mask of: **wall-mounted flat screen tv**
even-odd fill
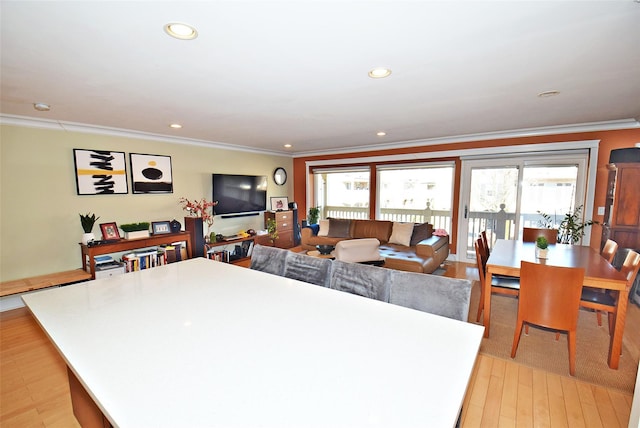
[[[218,202],[214,209],[216,215],[235,214],[260,211],[266,211],[267,189],[267,177],[263,176],[220,174],[212,174],[213,194],[213,200]]]

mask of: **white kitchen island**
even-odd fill
[[[482,337],[483,327],[219,262],[198,258],[147,270],[83,283],[23,296],[26,304],[62,355],[69,368],[74,412],[84,427],[94,422],[91,404],[115,427],[448,427],[455,426]]]

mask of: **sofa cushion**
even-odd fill
[[[333,289],[387,302],[389,298],[389,279],[391,270],[379,267],[355,263],[344,262],[336,260],[332,262],[332,269],[330,287]]]
[[[331,218],[329,221],[329,225],[328,236],[332,237],[349,238],[350,236],[349,232],[350,228],[350,219],[335,219]]]
[[[317,234],[317,236],[328,236],[329,228],[329,220],[319,220],[319,230]]]
[[[409,247],[414,227],[414,223],[406,223],[394,222],[391,236],[388,242],[392,244],[397,244],[407,246]]]
[[[413,231],[410,242],[410,246],[415,246],[419,242],[425,239],[430,238],[433,232],[433,226],[428,223],[422,223],[414,225]]]
[[[320,225],[318,224],[310,224],[304,227],[311,229],[313,231],[312,234],[314,235],[318,235],[320,227]]]
[[[376,238],[382,243],[387,243],[391,234],[393,222],[385,220],[352,220],[352,234],[351,238]]]

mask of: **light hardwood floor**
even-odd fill
[[[631,395],[589,384],[484,355],[479,355],[463,406],[462,427],[627,427],[632,399]],[[18,427],[56,427],[73,428],[79,426],[73,417],[64,362],[27,310],[23,308],[0,313],[0,424],[3,428]],[[477,279],[477,272],[470,264],[452,263],[447,266],[447,276]],[[640,309],[633,307],[627,321],[627,328],[637,332],[640,325]]]

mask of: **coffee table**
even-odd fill
[[[311,250],[306,252],[306,255],[313,257],[322,258],[333,259],[331,260],[335,259],[335,256],[333,254],[333,252],[328,254],[322,254],[317,250]]]

